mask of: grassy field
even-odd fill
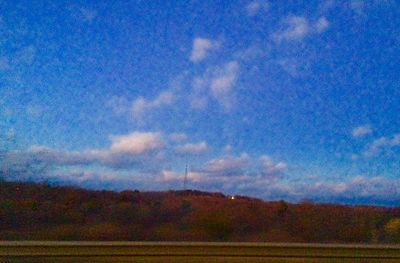
[[[190,242],[12,242],[0,242],[0,262],[323,262],[396,262],[400,262],[400,246],[378,246],[344,245],[298,244],[252,243],[212,243]]]

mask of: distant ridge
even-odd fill
[[[0,181],[0,237],[4,240],[90,240],[107,241],[111,240],[132,241],[201,241],[264,242],[347,243],[381,243],[400,242],[400,209],[369,206],[350,206],[334,204],[317,204],[310,202],[291,204],[284,201],[265,202],[259,199],[243,196],[232,196],[217,192],[208,192],[196,190],[173,190],[162,192],[145,192],[127,190],[120,192],[87,190],[82,188],[22,182],[10,182]]]

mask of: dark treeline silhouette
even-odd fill
[[[297,204],[290,204],[283,201],[267,202],[246,197],[237,197],[233,199],[220,193],[210,193],[191,190],[179,191],[155,192],[124,191],[119,193],[110,191],[92,191],[78,188],[53,186],[43,184],[1,181],[0,186],[0,240],[121,240],[144,241],[242,241],[352,243],[395,243],[400,241],[400,209],[368,206],[351,206],[327,204],[315,204],[308,202]]]

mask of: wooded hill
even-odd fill
[[[297,204],[290,204],[283,201],[271,202],[245,197],[237,197],[233,199],[220,193],[210,193],[190,190],[184,191],[150,192],[128,191],[119,192],[105,191],[93,191],[71,187],[63,187],[41,184],[1,181],[0,186],[0,240],[121,240],[144,241],[243,241],[349,243],[395,243],[400,241],[400,209],[379,207],[305,203]]]

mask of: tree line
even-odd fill
[[[94,191],[73,187],[64,187],[33,183],[1,181],[0,186],[0,240],[96,240],[165,241],[204,241],[299,242],[338,243],[398,243],[400,239],[400,209],[368,206],[351,206],[332,204],[315,204],[311,202],[292,204],[283,201],[265,202],[261,200],[245,197],[231,198],[220,193],[210,193],[190,190],[184,191],[151,192],[127,191],[120,192],[104,191]]]

